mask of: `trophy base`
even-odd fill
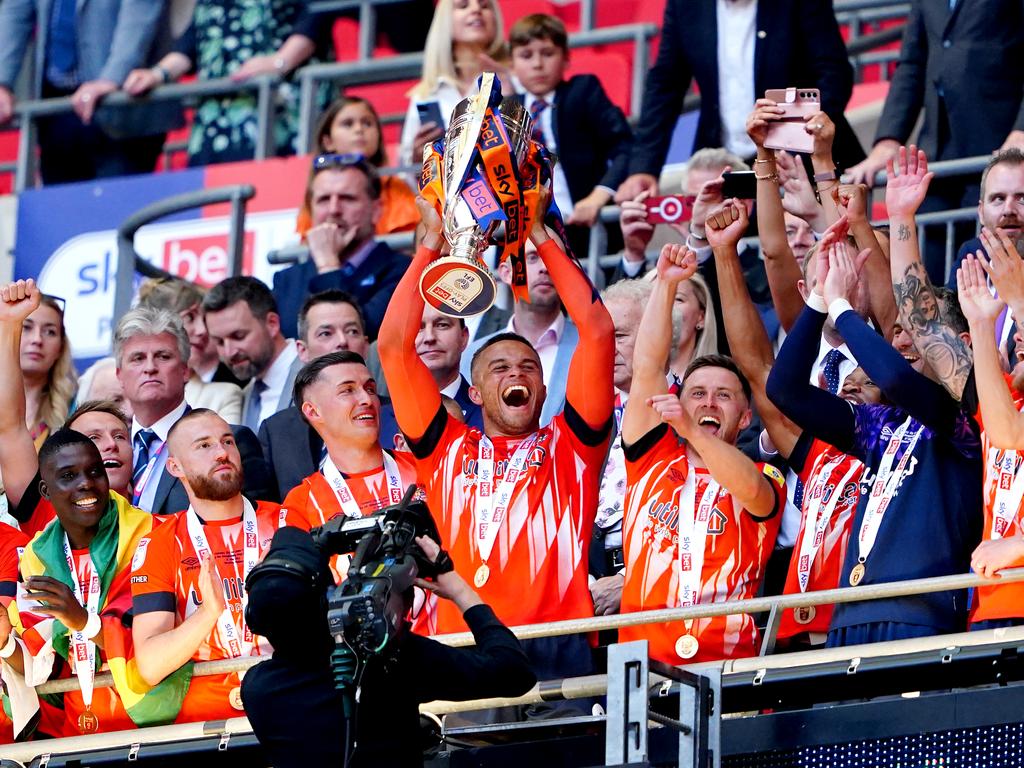
[[[457,257],[447,256],[431,262],[422,274],[420,281],[420,292],[425,302],[442,314],[458,318],[469,318],[484,312],[494,304],[497,288],[494,278],[482,263]]]

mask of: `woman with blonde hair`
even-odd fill
[[[44,295],[39,306],[24,320],[20,348],[20,362],[25,385],[26,425],[38,450],[52,430],[59,428],[66,420],[77,389],[77,378],[69,342],[63,324],[63,300]]]
[[[401,158],[404,165],[419,165],[424,145],[441,137],[452,112],[459,101],[474,92],[478,76],[485,71],[494,71],[501,80],[503,93],[508,96],[516,92],[508,62],[508,52],[505,44],[502,18],[497,0],[439,0],[425,44],[421,80],[410,92],[411,99],[401,137]],[[435,120],[420,121],[420,105],[431,107],[436,104],[444,125],[438,125]]]
[[[217,380],[219,361],[215,346],[211,342],[201,311],[203,291],[198,287],[182,279],[148,279],[139,287],[139,305],[175,312],[181,320],[189,340],[191,352],[188,362],[191,370],[191,376],[185,387],[185,401],[194,408],[208,408],[215,411],[230,424],[240,424],[242,416],[242,391],[237,384]]]

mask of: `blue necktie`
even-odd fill
[[[260,416],[262,408],[262,394],[267,390],[268,385],[260,379],[256,379],[253,383],[253,389],[246,410],[244,417],[244,425],[250,428],[253,432],[257,432],[261,421]]]
[[[76,17],[76,0],[54,0],[47,40],[47,78],[56,85],[64,85],[62,81],[74,78],[77,64]]]
[[[541,123],[543,112],[551,105],[543,99],[535,99],[530,109],[530,114],[533,122],[532,131],[532,139],[542,145],[546,145]]]
[[[839,349],[832,349],[825,355],[822,371],[825,387],[831,394],[837,394],[840,386],[840,377],[839,373],[840,365],[847,358]]]
[[[156,435],[154,431],[150,429],[141,429],[135,436],[133,442],[133,449],[135,453],[135,459],[132,478],[133,488],[137,487],[152,457],[150,450]]]

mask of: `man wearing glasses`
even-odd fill
[[[328,289],[342,289],[353,295],[362,307],[367,323],[366,331],[371,341],[376,339],[378,328],[391,295],[409,264],[409,258],[374,239],[376,224],[381,214],[380,192],[381,182],[376,170],[360,155],[348,154],[344,155],[328,154],[315,157],[312,175],[306,192],[313,218],[313,226],[306,235],[311,257],[274,275],[273,290],[280,311],[282,331],[289,339],[296,336],[298,311],[309,295]]]

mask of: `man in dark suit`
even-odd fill
[[[633,135],[623,112],[609,98],[595,75],[577,75],[566,80],[565,72],[569,62],[568,38],[564,24],[556,17],[545,14],[531,14],[515,22],[509,33],[513,72],[526,90],[521,99],[535,121],[534,134],[559,159],[554,169],[553,190],[555,201],[565,217],[571,246],[577,254],[585,253],[590,229],[602,206],[610,202],[615,190],[626,176]]]
[[[30,98],[70,96],[73,110],[38,120],[41,175],[45,184],[58,183],[152,171],[163,145],[165,132],[183,124],[180,106],[167,102],[121,107],[101,106],[104,97],[120,88],[130,70],[155,63],[171,44],[167,14],[169,3],[143,0],[3,0],[0,11],[0,124],[8,122],[14,110],[14,89],[29,45],[34,41]]]
[[[369,342],[365,332],[365,320],[360,307],[352,295],[338,289],[331,289],[310,296],[303,305],[297,319],[299,337],[297,341],[298,361],[303,365],[331,352],[348,351],[357,353],[365,360],[369,351]],[[273,474],[274,498],[281,500],[305,478],[318,470],[325,455],[323,439],[305,420],[296,406],[290,406],[264,420],[259,429],[259,440],[264,457]],[[391,449],[398,430],[391,405],[383,397],[379,417],[383,447]]]
[[[988,154],[999,148],[1024,147],[1024,68],[1006,63],[1024,60],[1024,5],[1018,0],[915,0],[907,21],[898,64],[876,132],[875,144],[867,159],[849,170],[854,183],[870,184],[912,134],[922,108],[925,114],[917,144],[932,162]],[[972,175],[934,179],[919,213],[974,206],[979,200],[978,177]],[[945,279],[944,231],[931,231],[923,257],[932,281],[940,285]],[[974,235],[974,223],[962,223],[955,228],[959,242]]]
[[[755,150],[745,134],[745,121],[755,100],[768,90],[792,87],[820,89],[823,109],[836,124],[836,163],[845,168],[863,159],[863,152],[843,114],[852,92],[853,74],[830,2],[823,0],[667,0],[658,57],[646,78],[643,106],[627,178],[616,194],[617,201],[632,199],[646,189],[657,195],[657,182],[685,96],[694,79],[702,96],[694,149],[723,146],[742,157],[752,157]]]
[[[184,389],[190,373],[187,361],[190,353],[189,339],[176,314],[168,310],[139,307],[125,314],[118,323],[114,333],[114,355],[117,362],[117,374],[134,414],[131,430],[133,467],[132,472],[133,504],[155,514],[176,513],[189,507],[188,497],[179,479],[171,475],[166,468],[167,455],[166,442],[170,428],[190,409],[184,398]],[[233,425],[232,429],[241,456],[244,478],[243,493],[252,500],[271,500],[270,474],[255,434],[247,428]]]
[[[427,305],[424,310],[420,331],[416,338],[416,351],[431,373],[441,393],[453,399],[461,410],[465,423],[483,430],[481,407],[471,400],[469,395],[470,383],[460,372],[460,360],[469,343],[469,334],[463,319],[448,317]]]
[[[307,234],[310,258],[276,273],[273,280],[273,291],[281,318],[281,328],[286,337],[296,337],[296,319],[303,302],[311,294],[332,288],[344,289],[356,299],[364,312],[371,341],[376,338],[378,328],[391,295],[409,263],[409,258],[374,240],[375,228],[381,212],[380,200],[381,182],[376,170],[365,161],[346,155],[321,155],[316,159],[307,191],[314,224]]]

